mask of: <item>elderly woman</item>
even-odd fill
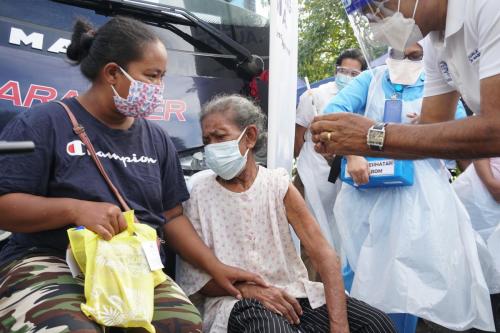
[[[205,106],[201,115],[201,123],[205,148],[206,163],[215,173],[199,178],[192,188],[190,200],[185,203],[185,212],[196,230],[207,245],[222,262],[260,274],[268,283],[267,288],[245,283],[236,283],[244,299],[239,300],[232,297],[215,283],[212,277],[186,263],[181,263],[179,282],[189,296],[198,293],[205,295],[203,332],[329,332],[395,332],[394,327],[386,315],[362,302],[345,296],[337,255],[325,239],[297,189],[290,183],[288,173],[284,169],[270,170],[256,164],[254,154],[265,142],[265,117],[253,103],[241,96],[231,95],[216,98]],[[288,225],[293,227],[324,283],[309,282],[306,268],[295,250]]]

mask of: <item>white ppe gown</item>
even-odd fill
[[[314,145],[310,131],[308,129],[305,135],[304,142],[297,160],[297,170],[304,186],[305,198],[306,203],[309,209],[314,215],[322,230],[323,234],[330,244],[342,258],[341,242],[339,233],[333,215],[333,210],[335,199],[340,188],[340,181],[335,184],[328,182],[328,178],[330,171],[330,167],[324,157],[314,150]],[[296,123],[303,127],[308,128],[316,115],[322,113],[324,107],[329,101],[333,97],[337,94],[338,88],[334,82],[329,82],[314,89],[310,92],[306,91],[301,97],[297,111],[297,118]]]
[[[473,228],[479,233],[478,248],[482,254],[483,268],[485,275],[491,294],[500,293],[500,204],[495,201],[490,193],[477,174],[474,164],[471,164],[456,180],[452,185],[467,210],[469,214]],[[494,177],[500,180],[500,158],[491,158],[490,163],[491,169]]]
[[[388,313],[409,313],[455,330],[464,330],[474,327],[488,331],[495,331],[488,289],[478,255],[475,237],[467,212],[449,183],[447,171],[442,160],[427,159],[414,161],[414,185],[405,187],[360,189],[344,184],[337,197],[334,213],[342,239],[342,244],[350,264],[355,272],[351,295]],[[380,73],[371,82],[365,115],[377,121],[382,121],[385,97],[379,80],[383,77]],[[406,115],[413,112],[420,114],[421,99],[403,102],[403,120],[407,119]]]

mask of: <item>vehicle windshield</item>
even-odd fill
[[[244,26],[263,27],[269,25],[269,16],[270,0],[182,0],[141,0],[136,2],[150,2],[185,8],[203,20],[209,23],[216,24]]]

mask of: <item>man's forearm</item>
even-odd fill
[[[389,124],[386,128],[386,136],[383,153],[375,153],[372,155],[382,155],[397,158],[414,158],[429,157],[453,159],[462,159],[488,157],[500,156],[500,120],[477,116],[465,119],[434,124],[418,125],[409,125]]]

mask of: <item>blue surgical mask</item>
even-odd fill
[[[350,83],[349,82],[354,78],[352,77],[344,74],[338,73],[335,78],[335,82],[339,90],[341,90],[346,86]]]
[[[248,149],[244,155],[241,155],[239,147],[239,143],[246,130],[246,127],[238,138],[239,139],[234,140],[211,144],[206,145],[204,149],[205,155],[205,161],[207,166],[214,171],[217,175],[226,180],[233,179],[241,173],[245,167],[247,161]]]

